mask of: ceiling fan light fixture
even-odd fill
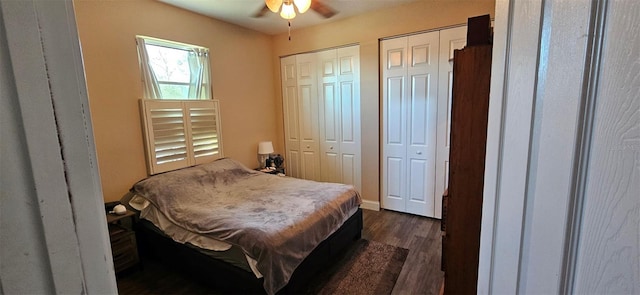
[[[297,8],[299,13],[304,13],[310,8],[311,4],[311,0],[293,0],[293,2]]]
[[[266,5],[272,12],[277,13],[280,11],[280,7],[282,6],[283,2],[283,0],[265,0],[265,3]]]
[[[285,3],[282,5],[282,9],[280,13],[280,16],[285,19],[289,20],[295,18],[296,15],[294,7],[292,3]]]

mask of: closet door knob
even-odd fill
[[[423,153],[421,151],[417,151],[416,154],[420,155]]]
[[[306,148],[310,148],[309,144],[308,146],[307,144]]]
[[[333,146],[330,146],[330,149],[333,150]]]

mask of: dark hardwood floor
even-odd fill
[[[364,218],[363,238],[376,241],[403,248],[409,249],[409,253],[392,293],[393,294],[438,294],[445,274],[440,270],[441,248],[440,220],[385,210],[377,212],[364,209]]]
[[[383,210],[378,212],[363,209],[364,221],[363,238],[409,249],[409,253],[392,294],[438,294],[443,280],[443,274],[440,270],[441,245],[439,220],[390,211]],[[215,292],[187,277],[152,260],[143,260],[143,270],[133,271],[118,278],[118,289],[120,294],[211,294]]]

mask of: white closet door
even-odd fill
[[[320,130],[320,145],[322,181],[336,182],[354,185],[357,189],[361,189],[361,182],[360,109],[359,64],[359,45],[337,49],[318,52],[318,63]]]
[[[383,41],[381,52],[382,56],[383,90],[382,117],[383,117],[382,136],[383,143],[382,148],[382,191],[381,206],[386,209],[404,211],[406,207],[406,154],[407,150],[406,143],[406,127],[407,123],[405,111],[407,102],[406,95],[407,53],[407,38],[398,38]]]
[[[281,59],[282,90],[284,115],[285,135],[285,158],[288,176],[296,177],[300,177],[301,157],[299,123],[300,125],[299,117],[298,94],[297,87],[296,60],[296,56],[290,56]]]
[[[439,32],[432,32],[408,37],[408,55],[409,59],[408,70],[408,91],[407,117],[408,121],[407,130],[407,165],[407,175],[408,187],[406,212],[426,216],[433,217],[435,205],[434,187],[435,173],[436,139],[437,93],[439,37]]]
[[[437,127],[437,146],[436,167],[435,190],[435,218],[441,218],[442,201],[441,197],[448,185],[449,167],[450,134],[451,114],[451,105],[453,78],[453,56],[454,50],[463,48],[466,44],[466,38],[467,26],[440,30],[439,70],[438,79],[438,104]]]
[[[340,157],[340,167],[341,183],[350,184],[355,186],[360,192],[361,186],[361,160],[360,91],[359,50],[359,45],[337,49],[337,56],[338,74],[337,78],[340,115],[338,121],[338,126]]]
[[[318,61],[318,82],[319,104],[320,130],[320,147],[321,181],[340,183],[342,179],[341,171],[340,150],[340,134],[341,104],[338,87],[338,77],[337,54],[336,50],[328,50],[317,53]]]
[[[433,217],[435,213],[434,181],[435,177],[437,96],[439,32],[431,32],[418,35],[388,40],[383,42],[383,145],[383,207],[389,209],[425,216]]]
[[[361,161],[360,104],[359,45],[292,56],[281,59],[284,115],[285,119],[286,155],[288,168],[288,175],[306,179],[349,184],[354,185],[357,189],[361,189]]]
[[[318,116],[318,98],[317,85],[316,58],[314,53],[296,55],[297,71],[298,104],[299,110],[299,130],[301,157],[300,173],[298,177],[311,180],[320,180],[320,170]]]

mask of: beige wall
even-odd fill
[[[363,196],[366,200],[379,201],[379,88],[378,39],[386,37],[465,23],[468,17],[494,12],[494,0],[422,0],[396,8],[371,13],[319,26],[297,30],[293,22],[292,40],[288,42],[286,34],[269,36],[151,0],[106,1],[102,0],[74,0],[82,49],[101,178],[105,201],[116,201],[137,181],[147,176],[138,103],[142,90],[134,35],[144,35],[208,47],[212,54],[211,64],[213,96],[221,101],[224,148],[225,155],[236,159],[250,167],[257,166],[256,153],[257,143],[262,140],[273,140],[277,152],[283,152],[284,142],[282,108],[279,73],[279,56],[356,43],[360,44],[362,120],[362,162]]]
[[[491,0],[419,0],[419,1],[392,9],[375,12],[334,22],[329,24],[292,31],[290,42],[286,33],[274,37],[274,65],[279,64],[279,57],[309,51],[355,43],[360,44],[362,145],[362,195],[364,199],[377,202],[379,198],[380,165],[379,160],[380,120],[379,108],[380,102],[379,87],[379,39],[387,37],[466,23],[468,17],[494,13],[495,2]],[[278,136],[281,145],[284,144],[282,108],[281,99],[277,99]],[[273,80],[277,98],[281,98],[280,78]],[[279,77],[279,68],[274,66],[273,73],[274,77]],[[295,22],[291,23],[295,30]]]
[[[211,65],[213,96],[221,101],[224,153],[252,168],[257,166],[257,143],[262,140],[273,140],[278,150],[278,135],[276,119],[272,115],[276,109],[273,73],[273,56],[270,36],[232,25],[151,0],[106,1],[102,0],[76,0],[74,4],[82,48],[99,165],[105,202],[117,200],[137,181],[147,176],[138,103],[142,90],[135,39],[135,35],[144,35],[207,47],[212,52]]]

